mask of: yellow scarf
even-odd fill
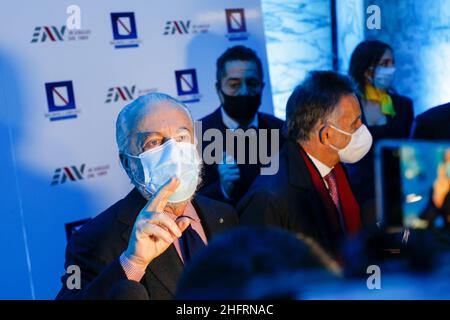
[[[381,106],[381,112],[386,115],[388,115],[392,117],[395,117],[396,113],[392,100],[389,94],[388,94],[384,91],[376,88],[370,84],[366,84],[365,89],[364,95],[366,100],[371,101],[378,102]]]

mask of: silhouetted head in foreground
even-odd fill
[[[319,246],[301,235],[297,238],[293,235],[283,230],[263,227],[246,226],[235,229],[216,238],[197,256],[186,267],[179,283],[176,298],[181,299],[240,299],[291,298],[296,296],[297,292],[291,292],[291,288],[277,288],[273,294],[268,289],[260,296],[255,296],[254,291],[249,288],[250,284],[259,279],[268,279],[266,288],[277,287],[270,279],[275,279],[283,275],[301,270],[326,269],[336,274],[340,272],[339,267]],[[252,292],[250,297],[248,292]]]

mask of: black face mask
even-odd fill
[[[261,93],[254,95],[246,95],[232,96],[228,95],[221,91],[224,98],[223,107],[225,111],[230,117],[234,119],[241,124],[245,124],[252,120],[256,114],[258,110],[261,103]]]

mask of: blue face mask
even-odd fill
[[[374,72],[374,76],[372,81],[372,85],[377,88],[384,91],[387,91],[390,87],[393,81],[394,75],[396,70],[395,67],[383,67],[379,66],[375,68]]]
[[[152,196],[158,189],[172,177],[175,176],[180,180],[180,185],[169,198],[169,203],[176,203],[185,201],[192,197],[196,190],[199,180],[200,165],[201,163],[195,145],[187,142],[178,142],[172,139],[153,149],[148,150],[142,153],[138,156],[126,155],[131,158],[139,159],[140,165],[139,172],[134,175],[133,180]]]

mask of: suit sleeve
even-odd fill
[[[62,283],[62,288],[55,299],[72,300],[78,300],[93,299],[97,300],[108,299],[111,290],[117,284],[127,279],[126,275],[121,265],[118,257],[110,262],[103,261],[99,254],[94,249],[94,245],[88,240],[77,234],[74,234],[66,249],[66,256],[65,269],[72,265],[78,266],[80,271],[81,285],[79,289],[75,288],[71,289],[71,285],[74,273],[70,274],[66,273],[61,279]]]
[[[287,212],[284,205],[279,200],[278,202],[270,192],[263,190],[259,190],[245,197],[238,205],[238,212],[240,216],[240,223],[246,225],[261,225],[285,228],[289,228],[286,221]]]

